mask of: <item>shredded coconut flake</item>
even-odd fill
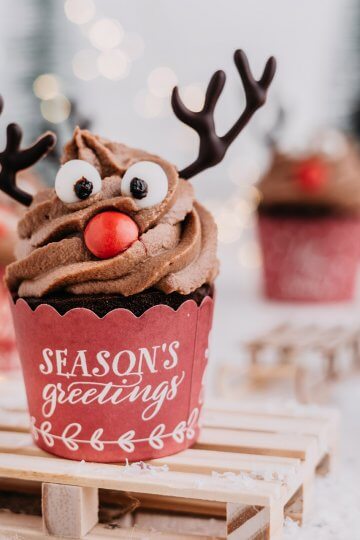
[[[161,466],[157,466],[151,465],[142,461],[130,463],[127,459],[122,471],[126,474],[135,475],[146,474],[155,475],[159,473],[165,473],[169,471],[169,467],[166,465]]]

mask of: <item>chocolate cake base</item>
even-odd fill
[[[118,308],[123,308],[129,310],[137,316],[141,315],[148,309],[154,306],[161,304],[177,309],[186,301],[192,299],[199,305],[206,296],[213,296],[214,289],[212,285],[206,284],[197,289],[193,293],[186,295],[182,295],[176,292],[168,294],[152,289],[127,297],[120,295],[64,295],[60,294],[47,297],[39,298],[28,297],[24,299],[34,311],[40,304],[47,304],[53,306],[61,316],[73,308],[86,308],[96,313],[99,317],[103,317],[109,312]]]
[[[314,204],[285,204],[274,204],[268,205],[264,204],[260,204],[258,208],[258,213],[265,216],[281,218],[316,218],[339,217],[351,217],[348,212],[346,213],[340,209],[326,205]]]

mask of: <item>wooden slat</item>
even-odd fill
[[[266,434],[246,431],[226,430],[211,428],[202,428],[199,438],[194,448],[246,453],[250,454],[280,456],[296,458],[313,462],[319,459],[320,455],[320,451],[317,439],[313,436],[307,435],[300,435]]]
[[[279,418],[313,419],[329,422],[338,421],[340,416],[338,409],[331,407],[327,407],[315,405],[304,405],[293,402],[289,404],[278,402],[268,402],[262,403],[256,402],[240,401],[236,403],[222,399],[212,399],[207,401],[204,411],[213,412],[230,413],[228,414],[242,413],[254,416],[264,416],[270,419],[275,416]]]
[[[5,409],[0,409],[0,430],[14,431],[18,431],[27,432],[29,429],[29,414],[25,411],[9,411]]]
[[[268,415],[255,415],[243,412],[232,411],[225,413],[218,411],[205,410],[202,416],[202,425],[207,427],[228,429],[245,430],[273,433],[291,434],[312,435],[318,437],[320,441],[325,442],[329,429],[328,424],[321,419],[304,419],[295,417],[290,418],[272,415],[270,419]]]
[[[275,347],[308,348],[332,348],[346,346],[356,338],[356,333],[353,329],[349,329],[342,326],[336,326],[324,328],[314,324],[298,327],[286,324],[277,327],[265,333],[261,336],[247,343],[246,346],[250,349],[254,348]]]
[[[326,444],[330,442],[331,438],[329,434],[330,428],[334,431],[334,422],[330,422],[314,417],[307,418],[299,415],[291,419],[290,414],[276,415],[227,410],[221,412],[212,408],[205,410],[204,421],[205,426],[215,426],[203,428],[196,447],[209,449],[270,455],[290,457],[305,459],[319,459],[324,451]],[[11,430],[24,432],[27,428],[27,417],[21,413],[11,413],[10,418],[6,415],[6,411],[2,411],[3,423],[2,429],[6,431]],[[222,422],[226,429],[218,427]],[[253,426],[254,431],[244,429]],[[270,427],[275,431],[280,431],[275,433],[270,432]],[[324,419],[327,414],[323,413]],[[5,418],[9,418],[6,423]]]
[[[68,460],[16,455],[12,454],[0,454],[0,477],[81,486],[160,495],[165,496],[176,496],[191,499],[209,500],[221,502],[237,502],[248,504],[268,505],[270,500],[286,498],[287,488],[275,482],[266,482],[259,480],[252,480],[250,485],[239,477],[238,481],[218,479],[208,475],[170,471],[153,474],[135,474],[124,467],[116,465],[103,465],[92,463],[81,463]]]
[[[194,449],[189,449],[180,453],[170,456],[149,461],[149,464],[160,466],[167,465],[173,470],[184,470],[188,472],[201,469],[204,473],[215,470],[220,471],[229,471],[268,472],[280,472],[290,475],[295,474],[301,464],[299,459],[273,456],[256,456],[250,454],[225,452]],[[0,453],[11,453],[19,455],[29,456],[46,457],[56,459],[56,457],[45,452],[33,444],[30,434],[0,431]]]
[[[253,473],[266,476],[272,473],[282,475],[289,477],[295,477],[301,468],[301,461],[297,459],[272,456],[260,456],[241,453],[223,452],[195,449],[190,449],[183,452],[170,456],[150,461],[149,464],[160,465],[167,465],[173,470],[183,471],[197,470],[201,469],[204,473],[213,471],[224,472],[228,471]]]
[[[129,529],[116,528],[116,529],[107,528],[103,525],[97,525],[86,537],[87,540],[109,540],[113,539],[136,540],[157,540],[161,539],[168,540],[216,540],[220,537],[194,535],[187,533],[185,534],[168,532],[164,533],[158,531],[143,529],[136,527]],[[42,531],[41,518],[34,516],[30,516],[16,515],[8,513],[0,513],[0,535],[6,535],[12,540],[18,539],[25,540],[49,540],[49,536]]]

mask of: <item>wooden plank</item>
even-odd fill
[[[94,463],[81,463],[68,460],[16,455],[12,454],[0,454],[0,477],[73,485],[151,494],[166,496],[176,496],[185,498],[223,502],[237,502],[245,504],[257,504],[268,507],[270,500],[283,500],[287,493],[287,488],[277,483],[258,480],[253,480],[249,483],[242,478],[228,479],[206,475],[171,471],[142,474],[135,474],[128,468],[116,465],[102,465]]]
[[[25,411],[9,411],[5,409],[0,409],[0,430],[28,432],[30,424],[29,421],[29,414]]]
[[[282,416],[272,415],[270,419],[268,415],[255,415],[244,412],[230,411],[224,414],[220,411],[204,410],[202,417],[202,425],[206,427],[229,429],[258,431],[272,433],[311,435],[317,436],[320,440],[325,440],[328,435],[329,427],[328,423],[322,419],[312,418],[306,419],[295,417],[291,418]]]
[[[139,527],[148,530],[157,530],[165,533],[175,533],[180,531],[184,534],[198,534],[200,538],[210,534],[214,537],[226,538],[226,522],[225,518],[221,519],[213,517],[178,515],[180,514],[167,514],[154,511],[150,512],[141,510],[135,513],[135,527]]]
[[[290,457],[315,462],[320,459],[320,449],[316,437],[309,435],[299,435],[293,434],[289,435],[277,434],[266,434],[246,431],[226,430],[211,428],[202,428],[198,441],[193,447],[202,449],[226,451],[262,455],[266,455]]]
[[[240,401],[236,403],[222,399],[212,399],[207,401],[204,411],[213,412],[221,412],[233,414],[236,413],[244,413],[253,416],[264,416],[271,417],[275,416],[280,418],[316,419],[331,422],[339,420],[340,416],[339,410],[333,407],[329,407],[314,405],[304,405],[293,402],[287,403],[269,401],[264,403],[244,401]]]
[[[273,456],[258,456],[248,454],[195,449],[189,449],[180,453],[170,456],[149,461],[149,465],[162,466],[167,466],[172,470],[176,471],[193,472],[199,471],[203,474],[209,474],[213,471],[223,472],[232,471],[236,473],[243,472],[251,472],[257,475],[262,475],[268,478],[272,476],[293,477],[300,472],[301,463],[299,459]],[[30,434],[0,431],[0,453],[6,453],[29,456],[45,457],[57,459],[54,455],[48,454],[33,444]]]
[[[281,418],[290,418],[287,414],[274,419],[274,423],[280,430],[280,426],[290,434],[286,435],[279,433],[268,433],[265,440],[264,434],[245,430],[238,431],[237,428],[231,429],[230,428],[237,425],[237,421],[242,422],[245,427],[251,424],[251,418],[254,418],[254,425],[257,425],[257,429],[265,428],[266,423],[271,424],[268,415],[239,413],[228,410],[226,416],[224,413],[224,425],[230,429],[216,428],[205,428],[201,431],[200,438],[197,445],[198,448],[211,448],[229,451],[239,451],[247,453],[271,454],[303,459],[307,458],[314,457],[310,455],[312,451],[310,441],[304,439],[309,435],[297,435],[291,432],[290,422],[288,424]],[[301,431],[300,426],[315,438],[317,438],[315,426],[317,421],[319,426],[321,421],[310,418],[312,424],[309,423],[307,430],[305,425],[304,418],[300,416],[294,419],[294,424],[298,423],[300,433]],[[220,413],[209,408],[205,413],[205,424],[220,424]],[[319,448],[315,454],[315,459],[318,457],[316,453],[321,452],[325,444],[325,432],[330,428],[327,426],[320,430],[318,444]],[[209,446],[209,437],[212,436],[215,443]]]
[[[188,533],[184,534],[178,533],[162,532],[134,527],[130,529],[114,528],[106,527],[106,525],[98,525],[86,536],[86,540],[110,540],[114,539],[135,540],[157,540],[161,539],[168,540],[203,540],[220,540],[221,537],[207,536],[192,535]],[[26,516],[0,512],[0,535],[5,535],[12,540],[49,540],[49,536],[43,532],[41,518],[34,516]]]
[[[248,342],[245,346],[249,349],[256,348],[275,347],[275,348],[284,347],[294,347],[298,349],[303,348],[335,348],[346,347],[352,341],[356,339],[356,333],[353,329],[349,329],[339,325],[325,328],[314,324],[303,326],[294,326],[286,324],[275,327],[254,340]]]
[[[161,466],[166,465],[172,470],[185,471],[200,470],[204,473],[211,473],[211,471],[225,472],[227,471],[252,473],[266,479],[270,479],[276,476],[290,479],[295,478],[302,468],[300,459],[278,457],[274,456],[260,456],[248,454],[196,449],[190,449],[183,452],[151,461],[148,463]]]

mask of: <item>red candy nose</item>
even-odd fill
[[[136,223],[128,216],[120,212],[112,211],[105,211],[94,216],[87,224],[84,234],[85,243],[90,252],[97,257],[101,259],[106,259],[114,257],[127,249],[138,239],[139,232]]]
[[[298,166],[296,173],[296,177],[301,187],[304,191],[311,192],[315,192],[321,188],[327,182],[328,174],[327,167],[325,163],[321,160],[317,158],[311,158],[304,161]]]

